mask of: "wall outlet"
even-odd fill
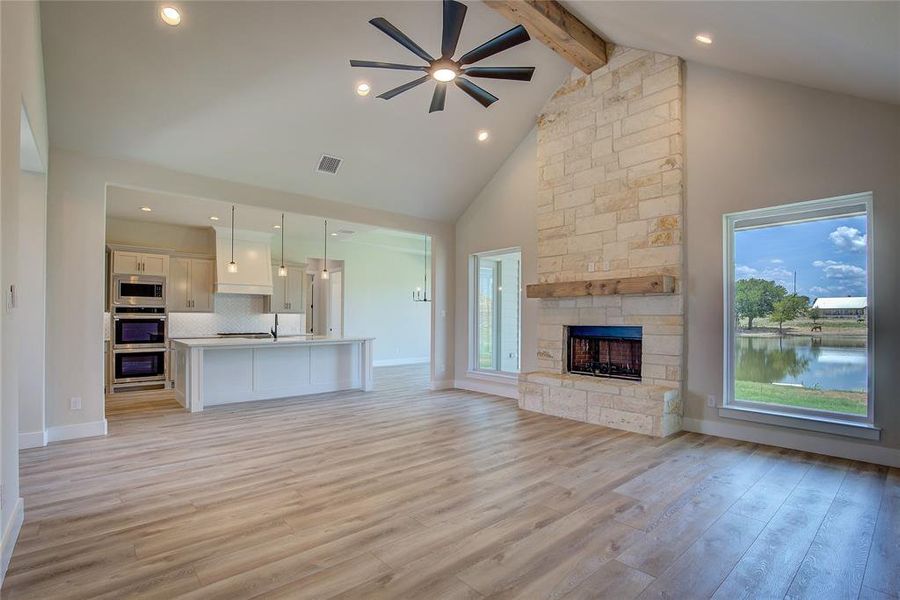
[[[71,397],[70,400],[70,410],[82,410],[82,397]]]
[[[710,394],[707,398],[707,406],[712,408],[716,407],[716,397],[714,394]]]

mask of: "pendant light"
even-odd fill
[[[321,279],[325,280],[329,279],[329,273],[327,269],[327,240],[328,236],[327,225],[327,218],[324,221],[324,243],[323,264],[323,268],[321,272]]]
[[[231,261],[226,268],[229,273],[237,273],[238,269],[234,259],[234,243],[235,211],[235,207],[233,204],[232,209],[232,217],[231,248]]]
[[[417,288],[413,293],[413,302],[428,302],[432,301],[428,297],[427,269],[428,261],[428,237],[426,234],[424,237],[425,244],[424,261],[424,267],[423,288]]]
[[[284,213],[282,213],[281,218],[281,264],[278,271],[278,277],[287,277],[287,271],[284,262]]]

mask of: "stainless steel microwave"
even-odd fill
[[[113,295],[112,304],[122,306],[166,306],[166,281],[164,277],[137,275],[113,275],[112,289]]]

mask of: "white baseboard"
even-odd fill
[[[48,442],[46,429],[41,431],[29,432],[19,432],[19,450],[42,447],[46,446]]]
[[[52,442],[91,437],[103,436],[107,435],[107,421],[105,418],[99,421],[52,427],[48,428],[47,433],[47,441]]]
[[[414,357],[412,358],[382,359],[373,361],[373,367],[395,366],[430,363],[430,357]]]
[[[457,379],[453,382],[455,388],[460,389],[499,396],[518,400],[518,382],[508,382],[492,381],[469,379]]]
[[[20,496],[16,503],[1,531],[2,538],[0,538],[0,586],[2,586],[3,580],[13,553],[16,542],[24,520],[24,502]]]
[[[683,429],[693,432],[792,449],[797,450],[900,468],[900,449],[887,448],[880,445],[838,438],[834,436],[824,437],[813,434],[805,434],[796,429],[776,429],[740,423],[730,423],[690,418],[683,418]]]
[[[437,391],[451,389],[455,388],[453,380],[434,380],[429,383],[429,389],[433,391]]]

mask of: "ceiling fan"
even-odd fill
[[[501,34],[461,56],[458,60],[453,60],[467,9],[466,5],[454,0],[443,0],[443,31],[440,57],[434,58],[402,32],[382,17],[372,18],[370,23],[429,64],[421,66],[371,61],[350,60],[351,66],[416,71],[425,72],[423,76],[379,95],[378,98],[388,100],[431,79],[435,80],[436,84],[429,112],[443,111],[445,102],[447,86],[450,81],[486,108],[499,99],[494,95],[462,76],[525,81],[531,81],[535,67],[474,67],[470,65],[525,42],[531,39],[524,27],[519,25]]]

